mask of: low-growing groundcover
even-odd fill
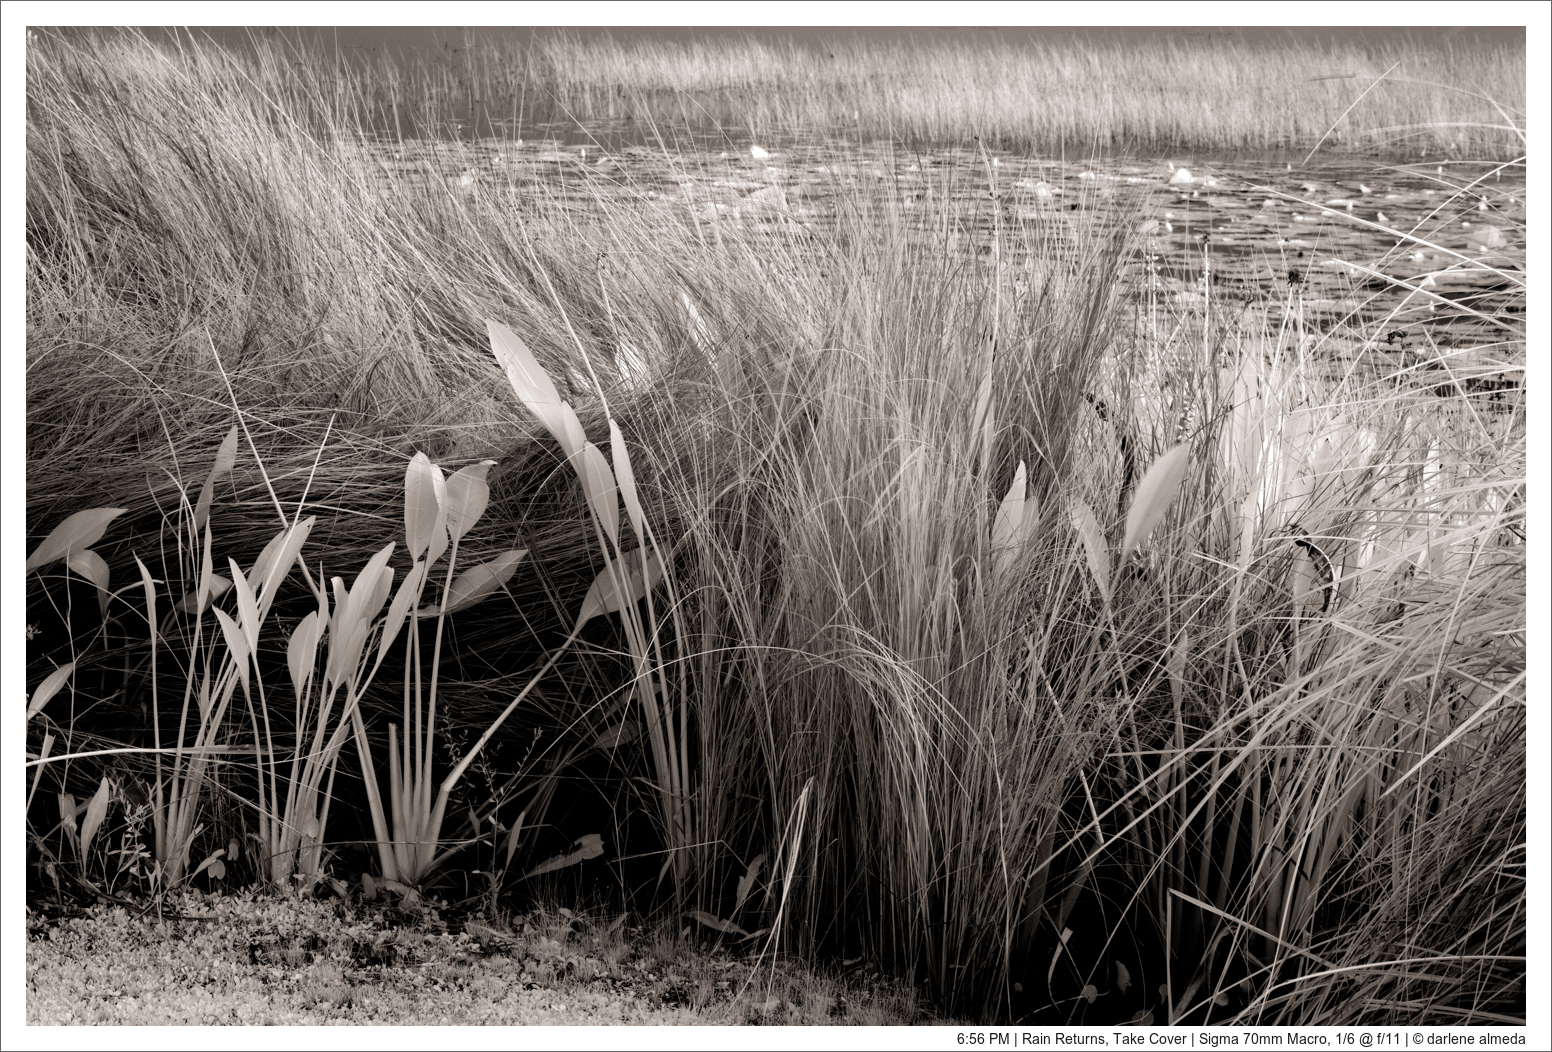
[[[936,1022],[909,992],[858,966],[845,975],[823,978],[766,955],[671,938],[657,939],[623,915],[595,920],[562,908],[489,922],[478,916],[448,922],[434,906],[409,910],[358,901],[283,899],[246,892],[207,895],[190,891],[169,897],[159,908],[112,902],[66,912],[29,909],[27,922],[26,1021],[28,1025],[507,1025],[574,1026],[655,1025],[889,1025]]]

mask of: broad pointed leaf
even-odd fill
[[[1110,591],[1108,550],[1094,514],[1087,504],[1080,500],[1073,500],[1070,509],[1070,515],[1075,529],[1084,548],[1088,563],[1105,601],[1109,601]]]
[[[767,857],[761,852],[750,865],[744,876],[740,878],[736,886],[734,914],[736,914],[745,901],[757,878],[762,865]]]
[[[78,833],[75,820],[80,808],[77,799],[70,793],[61,792],[56,795],[61,819],[61,824],[73,844],[78,844]]]
[[[1026,465],[1020,460],[1011,486],[1000,505],[993,524],[991,545],[999,578],[1005,575],[1017,557],[1019,545],[1023,532],[1022,528],[1026,497]]]
[[[513,856],[518,845],[520,835],[524,827],[524,822],[526,818],[526,809],[518,817],[507,839],[506,845],[504,868],[510,867]]]
[[[72,661],[58,668],[41,682],[34,692],[28,704],[26,715],[29,721],[46,705],[70,677],[75,668],[76,662]]]
[[[66,563],[69,568],[96,586],[101,614],[106,620],[109,595],[109,569],[106,563],[94,550],[86,549],[73,551],[67,558]]]
[[[528,550],[524,549],[506,552],[459,575],[450,587],[446,605],[441,612],[450,614],[474,605],[490,595],[509,581]],[[435,616],[438,612],[437,607],[426,607],[417,612],[418,617]]]
[[[385,617],[379,647],[379,660],[383,657],[401,629],[410,606],[418,599],[427,568],[425,562],[416,562],[400,586]]]
[[[484,460],[477,464],[464,467],[447,479],[445,506],[447,527],[453,542],[457,542],[479,521],[487,507],[489,496],[489,489],[486,479],[488,471],[496,462],[492,460]]]
[[[614,475],[602,453],[594,443],[588,442],[584,444],[579,473],[589,505],[603,530],[617,550],[619,540],[619,503]]]
[[[256,651],[259,632],[259,616],[257,602],[248,581],[243,575],[235,560],[229,559],[229,566],[232,574],[233,588],[236,594],[239,617],[239,625],[242,629],[250,651]]]
[[[52,530],[28,558],[25,569],[29,572],[65,557],[71,552],[88,548],[102,536],[108,524],[115,518],[124,513],[125,509],[94,509],[76,513],[68,517]]]
[[[1027,549],[1032,542],[1038,530],[1041,520],[1041,512],[1038,497],[1032,493],[1025,499],[1022,521],[1018,543],[1022,549]]]
[[[314,609],[303,619],[292,634],[287,648],[287,661],[295,693],[299,699],[303,696],[306,683],[315,666],[317,646],[322,634],[322,627],[318,612]]]
[[[176,605],[176,609],[191,613],[199,613],[209,609],[212,603],[224,595],[232,586],[232,582],[222,575],[218,574],[212,574],[209,580],[209,589],[202,606],[198,601],[199,594],[198,590],[189,593]]]
[[[573,427],[562,411],[562,407],[569,408],[560,397],[553,383],[521,339],[508,328],[495,321],[487,320],[487,328],[495,358],[504,370],[515,394],[561,445],[568,459],[580,451],[581,443],[576,439],[581,426]]]
[[[647,556],[647,573],[644,581],[640,569],[640,548],[621,556],[622,568],[630,568],[626,574],[626,597],[621,599],[615,579],[614,562],[608,561],[588,591],[578,615],[576,629],[580,628],[594,617],[607,613],[621,612],[626,601],[635,602],[643,598],[663,577],[663,564],[655,552]]]
[[[611,437],[611,451],[615,477],[631,524],[639,542],[645,542],[644,515],[637,491],[633,470],[622,433],[612,417],[609,422]]]
[[[748,934],[743,928],[731,921],[718,918],[714,915],[704,910],[687,911],[684,916],[689,917],[708,927],[730,934],[744,936]]]
[[[618,724],[610,727],[601,732],[592,743],[592,748],[607,750],[612,750],[635,739],[640,733],[641,728],[638,722],[634,720],[625,720]]]
[[[196,531],[202,530],[207,522],[215,485],[219,479],[230,473],[235,463],[239,427],[234,424],[229,431],[218,450],[213,466],[202,487],[194,513],[193,525]]]
[[[423,452],[417,452],[407,466],[405,482],[405,507],[406,545],[412,561],[418,561],[445,531],[445,482],[439,468],[432,464]],[[441,554],[439,550],[426,561],[432,562]]]
[[[213,612],[219,623],[232,658],[238,670],[245,693],[249,686],[249,658],[252,653],[242,631],[236,623],[220,607],[214,607]]]
[[[280,584],[290,573],[316,522],[315,515],[283,529],[270,540],[247,575],[248,584],[258,598],[258,618],[260,622],[266,617]]]
[[[577,849],[565,855],[555,856],[524,874],[524,880],[573,865],[585,860],[600,856],[604,852],[600,834],[588,834],[576,841]]]
[[[91,843],[105,816],[110,798],[110,784],[107,776],[103,776],[96,792],[87,806],[81,829],[81,855],[83,859],[87,856]]]
[[[1159,457],[1143,476],[1137,488],[1127,515],[1126,526],[1120,557],[1123,561],[1133,548],[1148,536],[1162,518],[1177,495],[1189,462],[1189,444],[1182,443]]]

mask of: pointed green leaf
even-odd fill
[[[723,920],[704,910],[687,911],[684,916],[689,917],[708,927],[730,934],[747,936],[747,932],[737,924],[729,920]]]
[[[600,834],[588,834],[576,841],[577,849],[565,855],[555,856],[524,874],[524,880],[546,873],[573,865],[585,860],[600,856],[604,852]]]
[[[1189,445],[1183,443],[1163,454],[1147,471],[1138,485],[1127,516],[1125,533],[1120,557],[1123,561],[1133,548],[1148,536],[1162,518],[1177,495],[1189,462]]]
[[[579,473],[589,505],[598,522],[617,550],[619,540],[619,504],[614,476],[600,450],[591,441],[584,444]]]
[[[1070,515],[1075,529],[1084,548],[1088,563],[1099,587],[1104,600],[1108,603],[1110,595],[1109,568],[1109,557],[1104,537],[1093,512],[1085,502],[1075,499],[1070,506]]]
[[[752,888],[766,856],[762,851],[750,865],[746,873],[738,882],[736,888],[734,914],[738,912],[746,900],[749,892]]]
[[[238,671],[246,694],[249,684],[249,657],[251,652],[242,631],[231,618],[220,607],[215,607],[212,611],[220,624],[226,643]]]
[[[487,328],[495,358],[504,370],[515,393],[528,409],[561,445],[568,460],[581,449],[580,428],[573,412],[568,420],[562,409],[570,409],[561,398],[549,377],[520,338],[508,328],[494,321],[486,320]]]
[[[445,482],[439,468],[432,464],[423,452],[417,452],[407,466],[405,482],[405,516],[407,548],[412,561],[419,561],[441,536],[445,536]],[[433,563],[441,553],[440,548],[426,560]]]
[[[252,590],[235,560],[229,558],[229,565],[232,576],[232,588],[236,594],[239,617],[239,623],[247,642],[250,651],[256,651],[259,632],[259,615],[257,603]]]
[[[201,613],[209,609],[214,601],[222,597],[232,586],[232,582],[222,575],[218,574],[212,574],[209,580],[209,589],[202,606],[198,601],[199,593],[197,589],[185,595],[175,608],[190,613]]]
[[[609,422],[611,437],[611,451],[615,478],[633,529],[639,542],[645,542],[644,514],[638,495],[633,471],[622,433],[612,417]]]
[[[506,552],[459,575],[450,587],[446,605],[441,612],[450,614],[477,604],[503,586],[509,581],[527,551],[527,549]],[[438,609],[434,606],[426,606],[417,611],[417,617],[437,616]]]
[[[70,677],[75,668],[76,662],[72,661],[58,668],[40,683],[29,702],[26,715],[29,721],[46,705]]]
[[[510,867],[526,817],[526,809],[518,817],[507,839],[504,868]]]
[[[52,530],[28,558],[25,569],[29,572],[68,556],[71,552],[88,548],[102,536],[108,524],[115,518],[124,513],[125,509],[94,509],[76,513],[68,517]]]
[[[292,634],[287,647],[287,661],[295,693],[298,699],[303,697],[306,684],[315,666],[317,646],[322,634],[322,627],[318,612],[314,609],[303,619]]]
[[[229,431],[218,450],[213,466],[202,487],[194,513],[193,525],[196,531],[202,530],[207,523],[215,485],[219,479],[230,473],[235,463],[239,428],[234,424]]]
[[[427,568],[425,562],[416,562],[402,582],[385,616],[379,647],[379,661],[385,656],[389,647],[394,641],[402,627],[407,613],[412,604],[418,599]]]
[[[1011,486],[1000,505],[993,524],[991,545],[999,578],[1004,577],[1018,555],[1019,543],[1022,537],[1022,529],[1026,498],[1026,465],[1020,460]]]
[[[492,460],[484,460],[477,464],[464,467],[447,479],[445,504],[447,528],[455,544],[480,520],[486,509],[489,498],[489,489],[486,479],[488,471],[496,462]]]
[[[91,843],[105,816],[110,798],[110,785],[108,777],[103,775],[98,789],[87,806],[81,829],[81,857],[85,858],[89,850]]]
[[[608,560],[584,598],[575,627],[579,629],[594,617],[607,613],[621,612],[626,602],[640,601],[663,577],[664,570],[661,560],[655,552],[647,556],[647,575],[644,581],[641,573],[640,548],[621,556],[621,562],[630,569],[626,575],[626,598],[622,599],[617,588],[613,562]]]
[[[66,560],[67,567],[96,586],[101,614],[106,620],[109,595],[109,569],[106,563],[94,550],[73,550]]]
[[[590,748],[612,750],[635,739],[640,733],[640,724],[634,720],[625,720],[618,724],[607,728],[596,737]]]
[[[249,586],[258,598],[258,621],[262,622],[267,615],[280,585],[289,575],[316,522],[315,515],[283,529],[268,542],[247,576]]]

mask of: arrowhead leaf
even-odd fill
[[[549,377],[520,338],[508,328],[495,321],[487,320],[487,329],[495,358],[504,370],[515,393],[528,409],[561,445],[568,459],[576,455],[585,440],[574,413],[561,398]]]
[[[28,558],[25,569],[29,572],[68,556],[69,553],[87,548],[100,539],[109,523],[118,516],[124,513],[125,509],[93,509],[75,513],[68,517],[52,530]]]
[[[489,489],[486,479],[488,471],[496,462],[492,460],[484,460],[477,464],[464,467],[447,479],[445,504],[447,528],[455,544],[479,521],[487,507],[489,496]]]
[[[992,533],[992,548],[999,577],[1004,576],[1017,557],[1022,536],[1026,497],[1026,465],[1021,459],[1017,467],[1013,482],[1002,501],[995,518]]]
[[[1070,508],[1070,515],[1075,529],[1084,548],[1088,563],[1104,599],[1108,603],[1110,595],[1108,552],[1103,534],[1099,527],[1093,511],[1082,500],[1074,500]]]
[[[1177,495],[1189,462],[1189,444],[1182,443],[1160,456],[1144,475],[1137,488],[1127,515],[1126,526],[1120,557],[1123,561],[1133,548],[1148,536],[1161,519]]]
[[[29,702],[26,715],[29,722],[60,689],[74,671],[76,662],[72,661],[58,668],[40,683]]]
[[[647,575],[643,581],[640,565],[640,549],[636,549],[620,557],[624,567],[630,568],[626,576],[626,597],[622,600],[616,585],[616,562],[608,560],[584,598],[575,628],[579,629],[594,617],[607,613],[621,612],[626,601],[636,602],[663,578],[663,564],[655,552],[647,557]]]
[[[221,478],[230,473],[234,465],[238,439],[238,426],[234,424],[228,432],[219,449],[211,470],[204,483],[195,509],[193,524],[196,531],[202,530],[207,522],[215,484]]]

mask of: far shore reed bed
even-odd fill
[[[586,124],[656,92],[718,95],[749,134],[1021,143],[1074,150],[1314,147],[1413,150],[1523,164],[1524,52],[1150,49],[972,50],[594,44],[557,36],[518,54],[475,47],[457,68],[340,62],[261,39],[252,51],[158,47],[130,34],[71,43],[46,35],[27,52],[27,519],[29,556],[73,513],[123,509],[28,569],[29,892],[153,893],[213,878],[316,894],[434,894],[508,909],[536,869],[589,874],[697,932],[819,959],[865,959],[921,987],[942,1010],[993,1021],[1311,1024],[1524,1022],[1526,965],[1524,223],[1502,222],[1491,252],[1451,253],[1519,306],[1484,317],[1472,343],[1502,374],[1444,383],[1461,348],[1423,344],[1408,368],[1314,369],[1331,334],[1195,303],[1150,300],[1132,282],[1146,211],[1120,225],[997,214],[978,236],[941,200],[917,223],[889,196],[844,192],[830,226],[719,218],[600,191],[586,202],[470,191],[440,169],[375,165],[396,105],[436,122],[464,94],[548,93]],[[369,686],[329,663],[349,645],[370,665],[417,556],[415,535],[448,537],[476,605],[440,616],[441,568]],[[266,544],[311,516],[280,586],[245,591]],[[132,873],[99,857],[111,835],[156,827],[156,856]],[[1486,185],[1455,184],[1440,211],[1498,208]],[[292,704],[333,683],[333,710]],[[651,851],[644,879],[615,856]],[[1379,345],[1379,331],[1340,333],[1346,344]]]

